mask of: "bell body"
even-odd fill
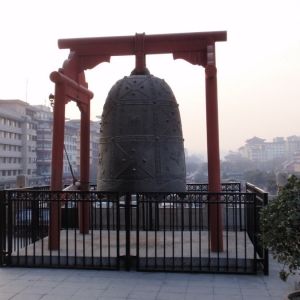
[[[163,80],[151,75],[132,75],[119,80],[111,89],[104,105],[101,123],[97,189],[101,191],[136,192],[186,192],[186,173],[184,147],[180,115],[177,102],[169,85]]]

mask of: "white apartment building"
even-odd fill
[[[35,115],[35,109],[27,103],[20,100],[1,100],[0,103],[0,189],[16,188],[16,176],[22,174],[27,175],[27,184],[31,186],[40,184],[40,178],[37,174],[36,160],[37,158],[36,153],[37,123],[34,117]]]
[[[292,135],[294,136],[287,137],[286,142],[286,156],[288,161],[294,160],[295,158],[295,154],[300,148],[300,136],[298,136]]]
[[[51,173],[52,149],[53,117],[53,113],[50,108],[44,105],[36,105],[32,106],[25,102],[20,100],[0,100],[0,189],[4,189],[15,188],[17,184],[17,176],[22,174],[26,175],[27,180],[26,185],[30,186],[39,185],[50,185]],[[79,179],[79,166],[80,120],[66,120],[64,142],[65,146],[63,172],[63,180],[62,184],[68,184],[72,182],[71,168],[76,177]],[[91,121],[90,154],[91,176],[95,182],[97,173],[96,171],[98,164],[98,148],[100,127],[99,122],[95,122]]]
[[[294,160],[294,154],[300,147],[300,137],[292,136],[293,137],[288,137],[285,141],[284,137],[278,137],[274,138],[272,142],[265,142],[265,139],[261,139],[257,137],[253,137],[252,139],[246,140],[246,144],[238,149],[239,153],[244,157],[253,161],[263,162],[277,158],[284,158],[289,161]]]

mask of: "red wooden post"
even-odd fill
[[[55,191],[62,191],[63,161],[64,134],[65,124],[65,83],[57,83],[55,86],[55,96],[53,118],[53,136],[56,136],[52,140],[52,153],[51,176],[51,185],[50,189]],[[59,201],[55,201],[55,199],[51,199],[50,204],[50,220],[49,229],[48,250],[58,250],[60,243],[60,205]]]
[[[216,193],[221,192],[220,166],[219,145],[218,115],[217,85],[217,68],[213,65],[209,65],[205,67],[206,81],[206,111],[207,133],[207,142],[208,164],[209,192]],[[212,252],[219,252],[223,251],[223,243],[222,220],[222,209],[221,204],[210,204],[210,223],[211,245]],[[217,201],[219,197],[212,197],[211,201]]]
[[[85,191],[89,191],[89,184],[90,162],[90,105],[78,104],[81,111],[81,117],[80,140],[80,189]],[[89,234],[89,211],[90,201],[84,201],[89,199],[84,199],[79,206],[79,227],[80,233]]]

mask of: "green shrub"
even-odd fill
[[[286,185],[282,189],[278,197],[269,204],[261,209],[260,216],[260,225],[262,233],[259,236],[264,247],[270,249],[272,252],[274,259],[280,263],[283,263],[283,268],[278,275],[284,282],[290,274],[295,274],[296,271],[300,269],[300,190],[300,180],[293,174],[288,180]],[[286,266],[288,270],[286,271]]]

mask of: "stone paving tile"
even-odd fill
[[[270,296],[268,291],[267,290],[262,288],[258,289],[243,289],[245,288],[241,289],[241,292],[244,297],[244,295],[246,296],[250,295],[257,296]]]
[[[68,276],[62,276],[58,271],[55,277],[55,274],[49,275],[50,276],[45,276],[41,278],[40,279],[40,280],[45,281],[50,281],[61,282],[65,280]]]
[[[106,290],[108,291],[110,290],[121,291],[128,292],[128,293],[132,291],[135,287],[135,284],[128,284],[126,285],[115,283],[111,284],[110,284]]]
[[[185,294],[187,290],[187,287],[185,286],[177,285],[173,285],[163,284],[160,290],[160,293],[183,293]]]
[[[47,286],[41,287],[36,287],[30,286],[26,288],[21,292],[22,295],[27,294],[46,295],[44,294],[47,294],[51,289],[52,291],[52,287]]]
[[[75,277],[73,273],[72,275],[66,278],[65,278],[63,282],[69,282],[78,283],[82,283],[89,282],[91,278],[89,277],[82,276],[84,277],[76,276]]]
[[[213,294],[186,294],[185,299],[186,300],[213,300],[215,299]]]
[[[86,299],[90,299],[90,297],[97,298],[103,294],[104,290],[94,289],[79,289],[71,296],[81,297],[81,299],[85,298]]]
[[[241,289],[237,288],[231,288],[219,287],[215,285],[214,288],[214,295],[221,295],[240,296],[240,298],[242,298]]]
[[[160,290],[163,283],[162,282],[160,283],[153,284],[152,282],[151,284],[143,283],[139,282],[134,288],[132,291],[133,292],[156,292],[156,293]]]
[[[89,283],[84,283],[84,285],[78,290],[87,290],[91,289],[98,290],[104,290],[108,288],[110,284],[111,283],[99,282],[95,283],[97,282],[90,283],[92,282],[87,282]]]
[[[44,294],[43,295],[39,294],[29,294],[31,293],[26,294],[22,293],[23,294],[18,294],[12,298],[10,299],[13,300],[37,300],[41,299],[41,298]]]
[[[204,274],[192,273],[194,274],[190,274],[189,281],[190,282],[196,281],[197,282],[213,282],[214,280],[215,275],[213,274]]]
[[[189,286],[186,291],[187,294],[191,293],[194,294],[213,294],[214,290],[214,288],[213,287],[205,286],[197,286],[199,287],[193,286]]]
[[[62,288],[67,289],[73,289],[75,291],[82,287],[85,283],[83,282],[72,282],[65,281],[58,283],[55,288],[56,289]]]
[[[243,300],[240,295],[222,295],[222,300]],[[214,295],[214,298],[212,299],[216,300],[220,300],[220,295]]]
[[[258,283],[260,282],[253,282],[250,281],[246,282],[239,282],[239,286],[242,290],[243,288],[246,289],[266,289],[266,285],[262,282]]]
[[[283,300],[284,295],[288,294],[289,292],[293,291],[293,289],[289,289],[285,288],[287,289],[274,289],[268,290],[269,295],[273,298],[274,297],[281,297]]]
[[[12,282],[12,279],[1,278],[3,277],[0,275],[1,281],[0,282],[0,286],[2,286],[8,283]]]
[[[15,280],[11,280],[13,281],[7,283],[0,288],[0,292],[1,291],[3,287],[4,289],[8,287],[13,286],[17,287],[17,289],[21,289],[22,287],[24,288],[30,286],[34,281],[22,279],[23,280],[16,279]]]
[[[159,292],[156,299],[159,300],[185,300],[185,293],[173,293],[163,292]]]
[[[107,278],[97,277],[93,277],[95,278],[91,278],[85,283],[90,283],[94,284],[93,283],[97,284],[99,283],[106,284],[110,284],[119,280],[115,278]]]
[[[34,287],[48,287],[53,288],[59,284],[59,282],[53,281],[37,280],[38,281],[33,281],[33,283],[29,286]]]
[[[212,287],[214,286],[214,282],[212,281],[204,281],[200,280],[198,281],[189,281],[188,286],[189,287]]]
[[[129,294],[128,299],[136,299],[151,300],[155,300],[158,294],[158,292],[140,291],[134,291]]]
[[[67,299],[70,300],[82,300],[83,298],[83,296],[78,296],[74,295],[69,298]],[[98,300],[99,298],[99,296],[88,295],[88,297],[86,297],[86,299],[91,300]]]
[[[27,286],[16,285],[15,283],[11,284],[8,284],[1,287],[0,288],[0,293],[13,293],[15,294],[20,292],[26,288]]]
[[[45,295],[40,299],[43,300],[69,300],[70,298],[70,296],[62,295],[47,295],[49,294]]]
[[[72,288],[68,288],[60,287],[61,288],[56,287],[54,288],[53,288],[46,294],[49,295],[56,295],[67,296],[71,296],[77,291]]]
[[[167,274],[168,273],[160,272],[142,272],[144,273],[140,273],[138,274],[142,274],[144,278],[150,279],[148,278],[158,279],[162,279],[166,278]]]
[[[40,280],[43,276],[44,275],[35,274],[31,274],[25,273],[27,274],[24,274],[17,279],[20,280],[29,280],[33,281]]]
[[[111,289],[109,290],[105,290],[101,295],[99,298],[100,299],[111,299],[109,298],[116,299],[120,298],[123,299],[127,299],[130,293],[130,291],[119,290],[115,290]]]
[[[190,279],[191,275],[187,273],[182,273],[184,274],[178,273],[167,273],[165,277],[165,281],[166,280],[188,281]]]
[[[244,297],[240,299],[247,300],[276,300],[272,298],[273,297],[267,296],[262,296],[252,295],[248,295],[246,296],[242,296]],[[283,297],[280,299],[283,300]]]
[[[15,297],[15,293],[4,293],[0,292],[0,300],[8,300],[12,298],[14,295]]]

